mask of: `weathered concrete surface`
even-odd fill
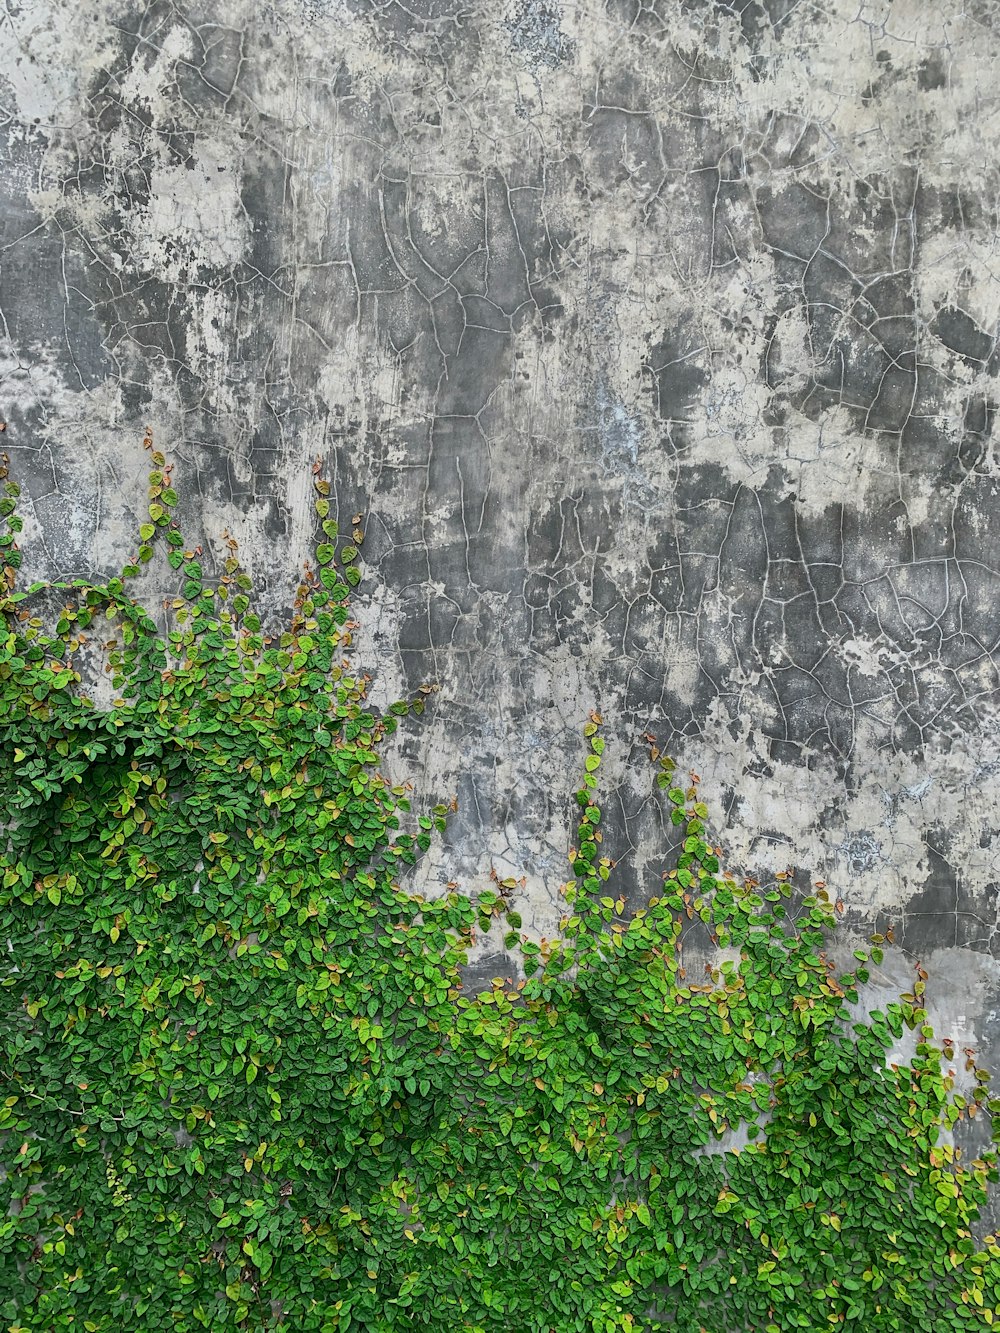
[[[893,922],[897,940],[944,977],[940,1021],[971,1045],[997,1037],[1000,757],[996,411],[1000,314],[1000,6],[993,0],[624,0],[573,7],[550,1],[220,0],[126,6],[105,0],[24,0],[0,21],[3,150],[0,297],[5,443],[31,494],[28,566],[40,575],[110,568],[129,545],[143,505],[145,423],[172,454],[190,528],[216,539],[229,527],[273,608],[282,604],[310,538],[309,464],[326,459],[342,513],[367,512],[362,642],[389,698],[431,679],[442,687],[429,721],[393,761],[434,797],[458,795],[459,813],[429,876],[475,885],[491,870],[525,876],[524,918],[543,934],[556,925],[582,723],[593,706],[606,716],[622,875],[636,896],[657,883],[661,841],[642,732],[697,772],[732,865],[759,878],[794,864],[829,883],[858,933]]]

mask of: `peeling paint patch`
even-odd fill
[[[511,48],[535,68],[553,69],[572,56],[573,44],[563,33],[560,22],[561,14],[559,5],[548,0],[517,0],[515,12],[504,21],[509,35]]]

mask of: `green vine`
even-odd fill
[[[379,769],[380,746],[420,698],[378,713],[366,704],[367,678],[349,664],[360,528],[344,541],[330,517],[329,484],[314,476],[320,539],[298,590],[291,627],[272,642],[264,634],[231,542],[220,581],[211,585],[178,528],[166,460],[153,450],[148,515],[136,556],[111,581],[18,585],[18,488],[4,476],[0,546],[0,792],[7,820],[0,843],[0,1179],[0,1315],[7,1330],[273,1329],[519,1333],[675,1329],[685,1333],[982,1329],[1000,1318],[1000,1245],[971,1233],[996,1171],[996,1153],[966,1162],[950,1135],[959,1120],[996,1111],[981,1070],[968,1103],[954,1093],[951,1046],[936,1044],[922,1002],[923,983],[864,1022],[851,1017],[870,954],[839,976],[825,953],[835,918],[824,890],[794,907],[787,883],[759,888],[724,874],[706,829],[707,808],[662,759],[657,779],[684,845],[658,896],[632,915],[613,893],[596,792],[604,741],[592,716],[563,929],[555,944],[528,940],[503,891],[422,899],[401,883],[448,812],[418,815]],[[496,928],[521,949],[526,980],[466,994],[460,969],[477,934]],[[161,633],[128,587],[159,546],[180,581],[169,630]],[[109,634],[115,705],[102,711],[83,695],[77,656]],[[695,985],[684,975],[678,942],[696,918],[730,958]],[[30,605],[41,592],[65,602],[50,631]],[[905,1027],[918,1038],[910,1063],[887,1062]]]

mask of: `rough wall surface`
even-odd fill
[[[633,898],[654,891],[663,843],[643,732],[699,776],[730,865],[760,879],[794,865],[829,883],[858,935],[884,926],[931,970],[930,1003],[959,1042],[999,1046],[1000,742],[996,657],[1000,612],[995,419],[1000,368],[1000,4],[989,0],[621,0],[575,7],[552,0],[223,0],[127,5],[105,0],[22,0],[2,15],[0,293],[4,443],[29,494],[26,571],[63,577],[119,566],[144,509],[144,425],[172,455],[187,528],[217,543],[227,527],[274,610],[285,602],[312,535],[310,464],[324,459],[343,519],[365,513],[359,644],[386,700],[433,680],[441,693],[394,761],[430,797],[459,798],[449,837],[424,874],[474,887],[495,871],[527,878],[518,905],[540,935],[557,929],[582,726],[591,707],[607,719],[621,872]],[[148,577],[151,603],[171,592],[166,569]]]

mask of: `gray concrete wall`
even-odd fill
[[[663,845],[643,732],[698,775],[731,866],[760,878],[796,865],[837,892],[849,932],[886,926],[932,972],[929,994],[944,1031],[988,1050],[997,1036],[1000,738],[995,651],[1000,629],[996,417],[1000,306],[1000,4],[986,0],[627,0],[571,6],[552,0],[246,0],[128,5],[106,0],[23,0],[0,19],[0,297],[4,442],[29,493],[26,568],[40,577],[114,568],[143,514],[146,423],[173,457],[188,530],[217,542],[228,527],[273,610],[283,604],[310,542],[310,463],[324,459],[342,517],[366,513],[360,644],[388,699],[430,680],[441,685],[429,718],[392,759],[430,797],[459,798],[449,839],[423,873],[475,888],[495,870],[521,877],[525,924],[550,935],[557,924],[582,726],[591,707],[606,717],[620,870],[634,898],[654,889]],[[151,604],[171,589],[166,569],[147,581]]]

